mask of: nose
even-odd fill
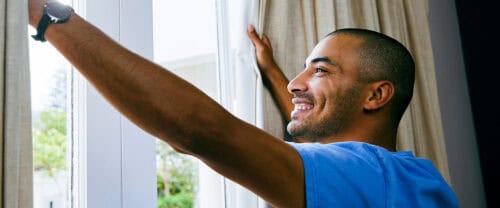
[[[288,91],[292,94],[295,94],[300,92],[304,92],[308,90],[307,81],[307,70],[304,70],[299,74],[292,80],[291,80],[287,86]]]

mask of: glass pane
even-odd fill
[[[67,117],[67,88],[69,65],[65,59],[49,43],[36,41],[29,37],[31,89],[32,113],[33,146],[34,186],[34,208],[67,208],[69,168],[68,169],[67,126],[68,122]],[[28,32],[30,36],[36,33],[35,28],[29,27]],[[69,5],[71,0],[62,0],[62,2]]]
[[[216,48],[215,0],[153,0],[154,61],[175,73],[199,88],[214,99],[217,100]],[[190,156],[178,154],[164,142],[157,140],[157,149],[158,207],[174,207],[179,208],[196,207],[196,199],[198,167],[197,160]]]
[[[32,114],[34,181],[34,208],[63,208],[67,207],[68,176],[67,157],[67,73],[69,66],[63,57],[48,43],[43,43],[35,41],[29,36],[30,56],[31,84]],[[29,31],[29,35],[37,33],[34,29],[30,27]]]

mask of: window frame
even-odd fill
[[[74,155],[72,159],[73,166],[72,170],[70,203],[72,207],[132,207],[156,207],[156,188],[155,139],[137,127],[118,112],[77,72],[73,69],[72,112],[73,124],[72,128],[73,146]],[[74,3],[75,11],[119,43],[146,58],[152,59],[153,50],[152,45],[152,25],[150,1],[119,0],[81,0]],[[139,33],[133,31],[144,31]]]

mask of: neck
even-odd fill
[[[359,122],[358,125],[353,125],[349,128],[345,128],[342,132],[326,137],[320,138],[302,139],[310,142],[312,141],[319,142],[324,144],[336,142],[341,142],[352,141],[363,142],[379,146],[384,148],[390,151],[396,151],[397,126],[392,125],[385,123],[382,125],[370,125],[366,123]]]
[[[370,144],[379,146],[384,148],[388,150],[389,151],[396,151],[396,135],[392,136],[387,135],[385,136],[379,135],[381,136],[365,137],[347,136],[343,136],[331,137],[323,139],[315,140],[313,141],[317,141],[320,143],[325,144],[339,142],[347,142],[351,141],[368,143]],[[299,140],[302,142],[306,142],[311,140],[304,139]]]

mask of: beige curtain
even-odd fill
[[[32,155],[31,118],[29,68],[27,30],[28,21],[27,4],[27,0],[0,0],[0,117],[0,189],[0,207],[7,208],[33,208]]]
[[[443,175],[450,183],[444,139],[437,93],[434,63],[427,17],[428,11],[428,0],[386,0],[382,1],[370,0],[303,0],[299,1],[281,0],[261,0],[259,30],[267,34],[272,42],[276,60],[290,80],[303,69],[303,63],[308,54],[319,40],[334,29],[349,27],[359,27],[379,31],[397,39],[410,49],[415,58],[417,70],[416,75],[416,83],[413,100],[403,118],[399,128],[398,145],[398,150],[411,150],[418,156],[429,158]],[[285,136],[284,124],[278,110],[269,94],[267,92],[265,98],[266,107],[265,111],[264,128],[276,136],[281,137]]]

